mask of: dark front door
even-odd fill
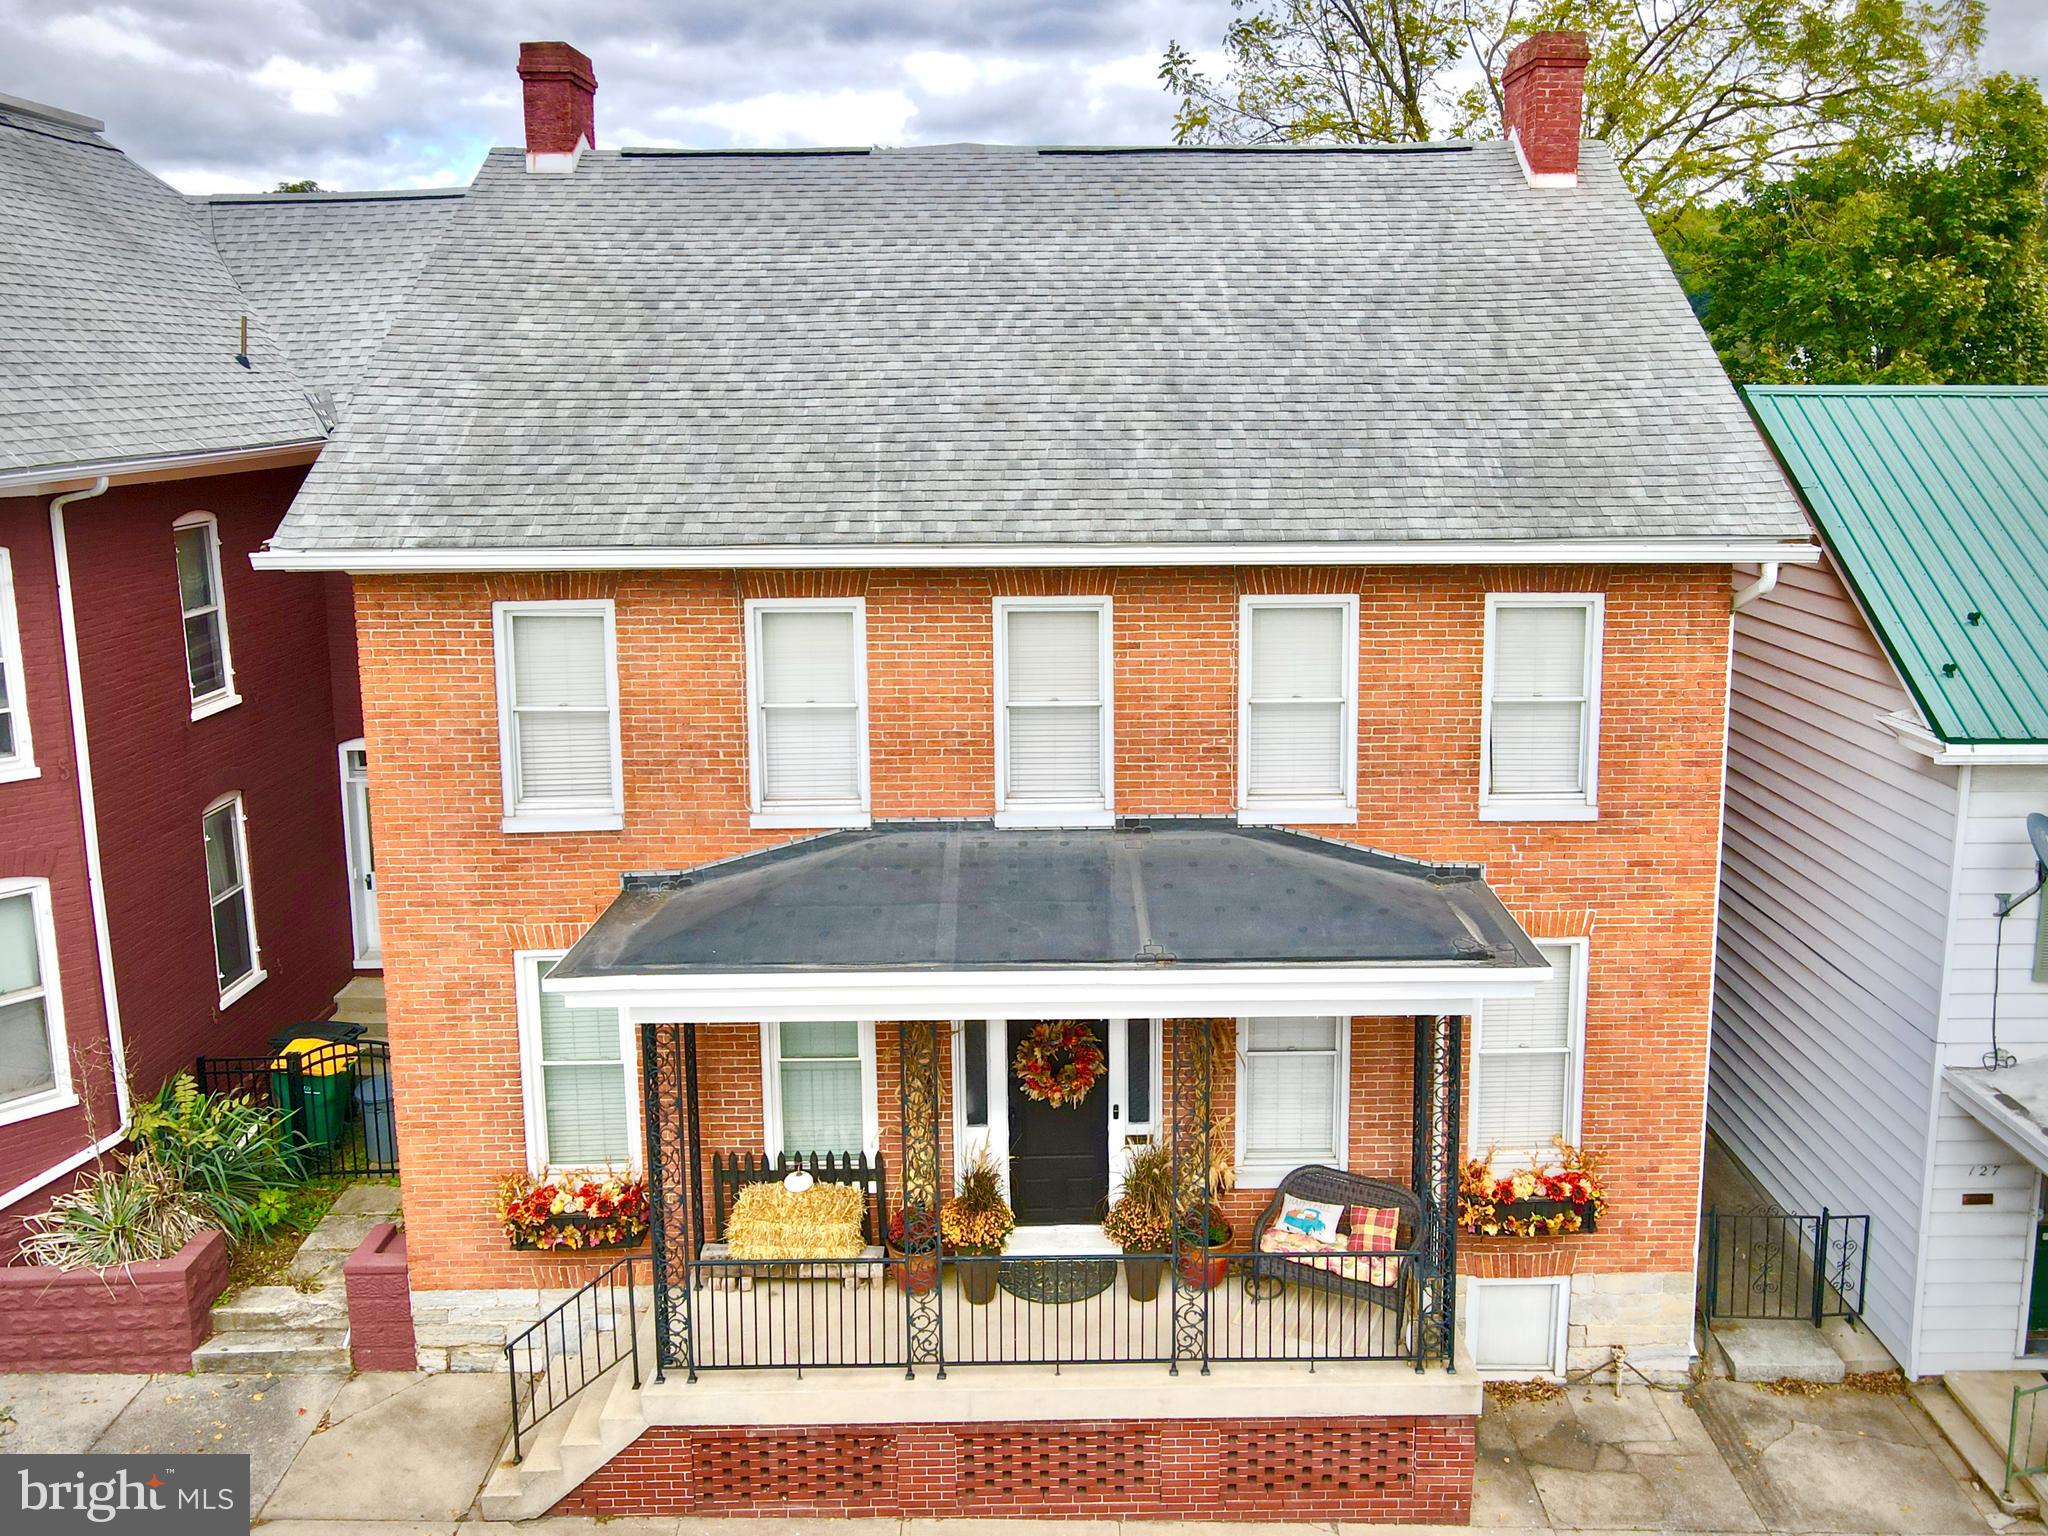
[[[1109,1084],[1102,1080],[1080,1104],[1053,1108],[1022,1093],[1013,1066],[1008,1073],[1011,1195],[1013,1209],[1019,1224],[1085,1224],[1101,1220],[1108,1191]],[[1014,1063],[1016,1049],[1032,1021],[1010,1021],[1006,1059]],[[1106,1027],[1095,1023],[1097,1036],[1107,1049]]]

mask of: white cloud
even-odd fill
[[[294,111],[310,115],[333,116],[340,112],[343,99],[366,96],[376,83],[376,72],[369,63],[358,61],[327,69],[279,55],[269,58],[254,76],[254,82],[283,96]]]
[[[922,50],[910,54],[903,61],[904,70],[921,90],[929,94],[941,96],[956,96],[964,93],[974,85],[978,72],[975,62],[965,55],[933,50]]]
[[[43,30],[45,38],[64,47],[100,58],[133,60],[140,63],[166,65],[178,62],[177,56],[142,30],[142,18],[132,12],[116,10],[101,14],[78,14],[55,17]]]
[[[733,102],[715,103],[677,113],[680,117],[725,131],[736,146],[765,148],[828,145],[863,145],[902,142],[917,108],[910,98],[899,90],[846,90],[827,92],[773,92]]]

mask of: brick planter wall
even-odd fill
[[[418,1353],[414,1328],[405,1236],[394,1224],[387,1222],[374,1225],[344,1264],[352,1362],[358,1371],[412,1371],[418,1368]]]
[[[742,1515],[815,1518],[862,1516],[948,1518],[1153,1518],[1463,1524],[1469,1520],[1475,1420],[1468,1416],[848,1425],[743,1429],[656,1425],[557,1504],[553,1514],[612,1516]]]
[[[42,1266],[0,1267],[0,1372],[183,1372],[191,1370],[193,1350],[211,1331],[210,1309],[227,1284],[227,1245],[221,1232],[209,1231],[192,1240],[175,1257],[109,1270],[60,1271]]]

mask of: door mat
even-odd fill
[[[999,1265],[998,1282],[1004,1290],[1021,1299],[1044,1304],[1060,1304],[1082,1301],[1102,1293],[1115,1283],[1119,1260],[1113,1259],[1008,1260]]]

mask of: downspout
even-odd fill
[[[124,1035],[122,1030],[105,898],[94,789],[89,755],[86,712],[64,514],[69,504],[102,496],[109,487],[108,477],[101,474],[89,488],[56,496],[50,503],[51,534],[69,701],[72,740],[87,865],[89,895],[94,927],[119,1122],[115,1139],[130,1119],[130,1103]]]
[[[1761,573],[1756,580],[1737,590],[1733,595],[1732,610],[1739,613],[1774,590],[1778,583],[1780,571],[1780,561],[1764,561],[1761,566]]]

